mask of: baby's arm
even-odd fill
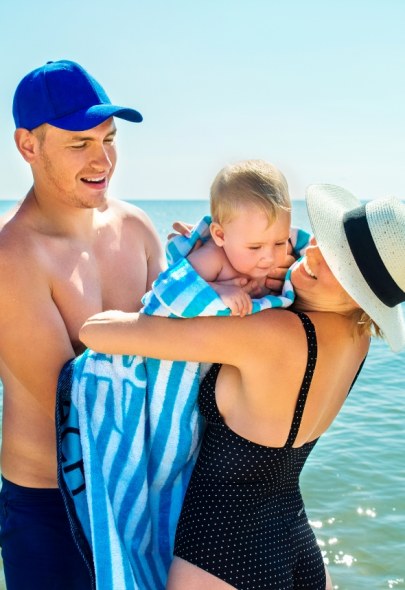
[[[219,296],[226,307],[230,308],[233,315],[240,315],[241,317],[252,312],[252,301],[247,291],[253,286],[245,279],[238,278],[235,270],[235,278],[230,280],[237,280],[239,284],[229,284],[218,282],[217,281],[224,266],[224,254],[222,249],[207,241],[203,246],[189,254],[187,259],[196,272],[205,280],[206,280]],[[241,287],[240,284],[245,284],[245,287]]]
[[[216,281],[222,269],[222,254],[219,248],[212,247],[210,242],[207,242],[196,250],[193,250],[187,257],[188,261],[194,269],[206,282]]]

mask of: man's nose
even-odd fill
[[[106,171],[110,169],[112,165],[111,159],[108,150],[103,144],[102,146],[95,146],[92,155],[91,163],[94,168],[101,171]]]

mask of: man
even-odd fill
[[[57,484],[54,410],[58,376],[65,362],[82,351],[78,336],[79,328],[88,316],[105,309],[138,310],[141,305],[141,298],[164,265],[163,253],[156,233],[150,221],[142,211],[122,201],[107,199],[107,189],[116,164],[114,116],[134,122],[142,122],[142,116],[135,110],[112,105],[103,88],[79,65],[68,60],[48,63],[25,76],[17,88],[14,99],[13,112],[16,125],[15,138],[17,148],[32,170],[33,185],[16,212],[5,220],[0,230],[0,375],[4,389],[2,455],[3,482],[0,508],[2,553],[8,590],[42,589],[53,588],[75,590],[91,588],[89,573],[72,539],[63,504]]]

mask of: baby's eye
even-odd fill
[[[260,246],[249,246],[249,249],[252,250],[258,250],[262,247]]]

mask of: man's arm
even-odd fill
[[[146,291],[150,290],[153,282],[157,277],[161,271],[165,269],[167,265],[164,251],[157,232],[150,218],[143,210],[136,208],[137,212],[135,216],[137,223],[136,222],[137,231],[141,230],[143,234],[145,253],[147,261],[147,278]],[[138,225],[140,221],[141,226]]]
[[[157,277],[161,271],[165,269],[167,265],[164,253],[158,237],[154,230],[148,242],[147,253],[147,284],[146,291],[150,290],[153,282]]]
[[[51,295],[51,290],[44,276],[36,267],[35,262],[23,255],[13,256],[8,252],[1,252],[0,259],[0,356],[8,374],[6,376],[12,386],[18,387],[17,382],[34,397],[48,415],[54,418],[55,396],[58,377],[63,364],[75,355],[64,323]]]

